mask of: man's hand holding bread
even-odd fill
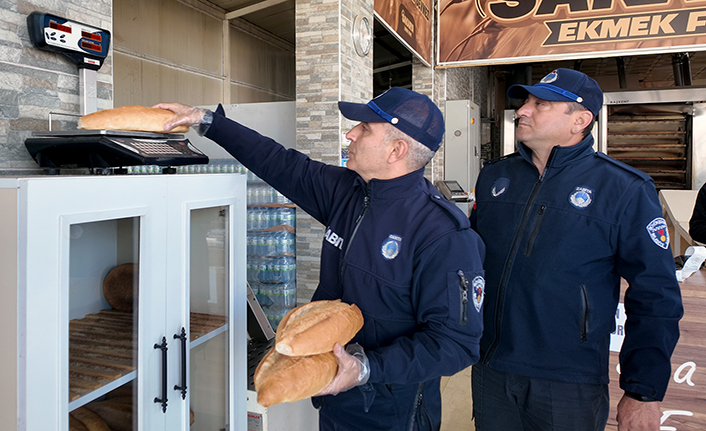
[[[254,380],[259,405],[267,406],[283,402],[291,402],[317,395],[335,394],[349,389],[361,383],[361,376],[367,381],[367,375],[362,376],[362,361],[348,353],[342,348],[363,326],[362,314],[356,305],[350,305],[337,300],[331,301],[314,301],[294,309],[285,316],[278,328],[275,345],[261,361],[255,373]],[[358,357],[365,358],[361,348],[357,353]]]

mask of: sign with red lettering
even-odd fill
[[[430,67],[432,60],[431,55],[431,33],[432,27],[431,23],[432,5],[431,0],[374,0],[374,11],[377,18],[393,35],[425,64]]]
[[[494,64],[569,58],[573,59],[625,55],[651,54],[655,53],[706,50],[706,0],[466,0],[441,0],[438,13],[438,34],[439,44],[437,64],[443,66]]]

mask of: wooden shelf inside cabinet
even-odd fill
[[[135,371],[133,356],[134,346],[136,341],[133,337],[133,313],[114,310],[102,310],[95,314],[90,314],[80,319],[74,319],[69,322],[69,401],[73,402],[82,397],[103,388]],[[103,394],[96,394],[94,398]]]
[[[134,378],[135,367],[134,350],[136,342],[133,329],[133,313],[107,309],[69,322],[69,399],[73,409],[85,404]],[[191,313],[190,328],[192,347],[223,332],[227,329],[225,317],[200,313]],[[82,396],[87,399],[78,401]],[[198,338],[199,342],[194,343]]]
[[[190,348],[193,348],[226,331],[228,327],[225,316],[198,313],[192,312],[190,316]]]

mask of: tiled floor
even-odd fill
[[[472,417],[471,382],[471,369],[470,367],[450,377],[442,377],[441,382],[442,404],[442,416],[441,431],[472,431],[475,429],[473,424]]]

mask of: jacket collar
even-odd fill
[[[553,148],[545,169],[560,168],[572,164],[579,160],[594,154],[593,146],[594,142],[593,136],[590,134],[576,145],[570,146],[556,146]],[[524,159],[533,164],[532,159],[532,151],[523,143],[518,144],[518,151]]]
[[[360,186],[367,189],[371,200],[386,199],[398,199],[416,195],[425,190],[424,168],[418,170],[397,178],[386,180],[372,179],[366,184],[364,180],[360,177],[357,178],[356,185]]]

